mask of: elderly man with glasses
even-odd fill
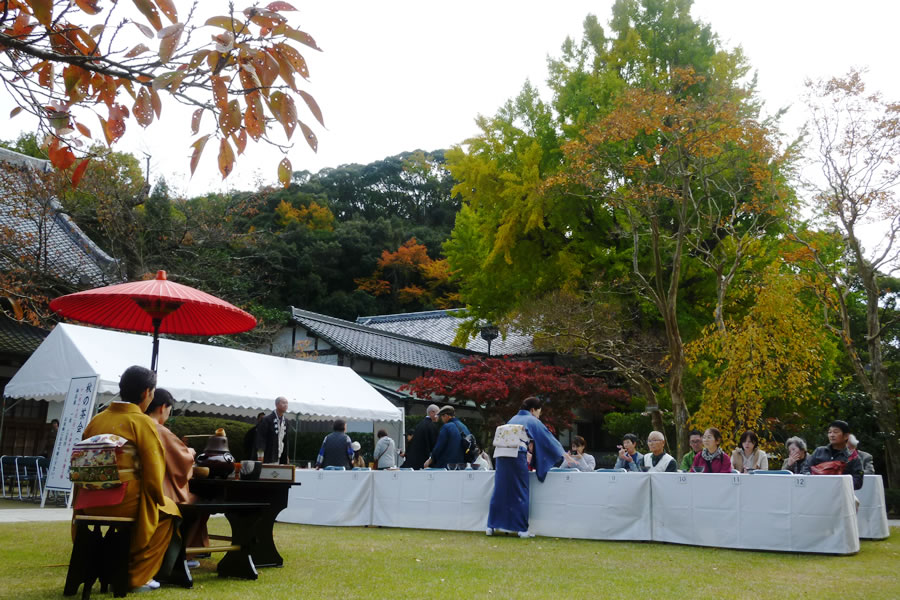
[[[646,472],[676,472],[677,468],[677,462],[671,455],[665,452],[665,437],[660,431],[653,431],[648,435],[647,442],[650,452],[644,454],[643,459],[642,470]]]

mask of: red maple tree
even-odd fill
[[[565,368],[528,361],[515,361],[499,358],[469,357],[461,360],[464,368],[455,372],[434,370],[400,387],[420,398],[431,398],[437,396],[451,397],[458,401],[473,400],[484,418],[485,431],[492,431],[495,427],[508,421],[519,409],[522,401],[529,396],[537,396],[545,401],[541,419],[551,430],[557,432],[571,428],[575,418],[574,411],[582,407],[593,414],[608,412],[624,407],[630,400],[626,390],[609,388],[603,379],[584,377]]]

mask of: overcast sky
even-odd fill
[[[303,110],[300,117],[318,133],[319,153],[315,154],[298,138],[289,154],[294,170],[314,170],[350,163],[366,163],[408,150],[446,148],[478,133],[473,121],[477,114],[493,114],[504,101],[516,95],[527,78],[544,88],[547,56],[556,56],[566,36],[580,38],[584,16],[593,11],[604,24],[610,16],[611,1],[602,1],[464,0],[453,3],[406,1],[290,0],[301,11],[292,15],[291,23],[313,35],[324,52],[306,51],[312,78],[306,87],[323,109],[326,126],[324,130]],[[887,98],[900,99],[896,62],[896,39],[900,2],[752,1],[698,0],[694,6],[694,17],[711,24],[727,47],[741,46],[759,77],[758,88],[770,111],[795,104],[784,124],[791,134],[805,121],[799,101],[805,79],[843,74],[852,66],[868,68],[870,88],[882,90]],[[193,179],[189,179],[189,113],[177,114],[176,103],[164,100],[164,120],[143,131],[131,120],[128,133],[115,148],[151,156],[151,179],[164,175],[172,187],[185,195],[197,195],[211,190],[250,189],[260,182],[275,183],[279,151],[252,142],[229,179],[222,183],[215,164],[216,145],[210,144]],[[4,128],[3,139],[33,127],[22,114]],[[201,3],[205,13],[214,3]],[[8,112],[7,100],[0,105]]]

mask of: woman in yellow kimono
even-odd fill
[[[157,375],[144,367],[132,366],[123,373],[119,384],[121,401],[113,401],[108,407],[93,418],[83,432],[83,439],[99,434],[115,434],[135,444],[139,461],[139,470],[135,470],[132,481],[124,481],[124,495],[120,501],[104,504],[101,495],[91,499],[93,490],[77,488],[75,500],[75,514],[102,516],[131,517],[136,519],[132,532],[129,565],[129,581],[132,588],[144,587],[154,589],[160,586],[153,578],[160,569],[167,549],[177,528],[176,523],[180,514],[175,503],[164,495],[165,455],[154,421],[143,413],[153,399]],[[133,458],[123,452],[123,461],[119,466],[120,470],[134,468]]]

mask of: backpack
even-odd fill
[[[481,453],[481,451],[473,434],[465,434],[459,422],[454,422],[460,433],[461,439],[460,443],[465,462],[470,463],[474,462]]]
[[[134,479],[129,475],[139,467],[136,446],[125,438],[112,434],[99,434],[76,443],[73,448],[69,470],[70,480],[74,485],[87,489],[100,490],[121,487],[123,479],[121,475],[127,473],[126,478]],[[121,457],[126,454],[134,457],[135,469],[120,469],[119,464]]]

